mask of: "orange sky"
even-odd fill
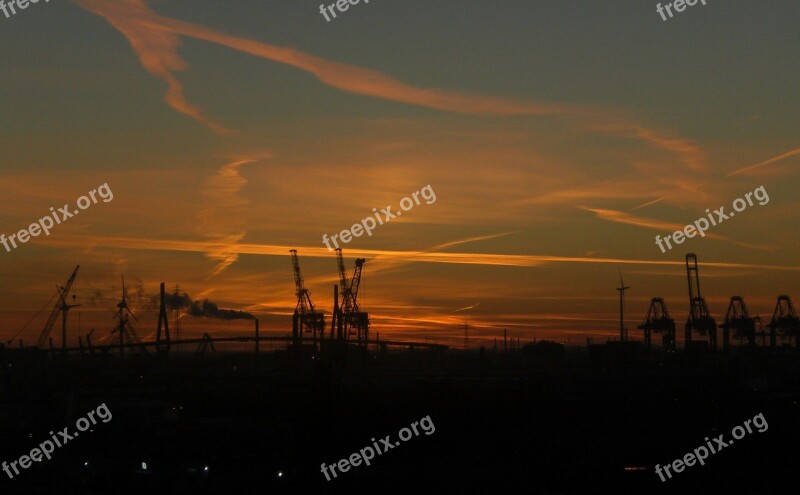
[[[2,74],[6,94],[0,193],[0,232],[9,235],[106,182],[115,199],[97,204],[10,252],[0,247],[0,339],[10,339],[80,263],[76,294],[83,306],[71,315],[74,334],[110,330],[122,273],[131,282],[140,335],[152,334],[155,314],[146,303],[162,281],[224,306],[257,313],[267,331],[288,332],[295,299],[288,249],[298,249],[305,279],[316,305],[330,313],[336,261],[321,241],[382,209],[430,184],[437,201],[417,206],[343,247],[350,271],[355,256],[367,258],[361,301],[381,335],[462,344],[464,320],[487,343],[507,328],[513,337],[554,339],[576,343],[617,335],[617,292],[620,270],[628,286],[627,321],[633,335],[651,297],[662,296],[679,323],[686,318],[685,253],[699,253],[703,293],[719,321],[731,295],[743,295],[754,313],[771,314],[777,294],[798,294],[798,130],[797,92],[756,91],[745,83],[756,68],[770,87],[787,88],[797,78],[776,68],[794,45],[766,37],[776,48],[771,66],[749,54],[742,68],[702,48],[664,68],[663,40],[676,40],[681,28],[657,25],[657,33],[638,34],[641,54],[619,39],[617,71],[575,78],[576,65],[547,63],[551,42],[566,61],[610,34],[597,25],[557,43],[560,34],[509,23],[506,36],[520,36],[532,52],[521,58],[488,40],[484,50],[464,50],[453,65],[446,32],[425,32],[438,42],[425,51],[408,51],[416,21],[408,18],[408,30],[378,28],[394,18],[389,6],[364,9],[327,26],[309,13],[254,4],[252,11],[221,12],[208,3],[81,0],[30,12],[2,26],[10,71]],[[763,185],[771,199],[663,254],[653,240],[685,225]],[[235,333],[250,330],[246,324],[186,320],[187,332]],[[651,84],[663,70],[694,83],[677,96]],[[729,75],[727,92],[708,93],[720,87],[701,67]],[[34,29],[58,23],[47,39],[34,40]],[[33,341],[44,321],[40,317],[21,337]],[[478,19],[464,18],[460,30],[482,29]],[[592,85],[604,77],[615,78],[603,94]],[[281,30],[281,19],[292,19],[293,30]],[[780,20],[780,8],[759,14]],[[639,87],[644,97],[622,88]],[[360,33],[366,43],[346,38]],[[746,16],[737,6],[730,16]]]

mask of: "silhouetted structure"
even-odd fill
[[[787,294],[778,296],[776,307],[769,325],[770,333],[770,346],[775,349],[776,343],[776,335],[779,334],[784,338],[795,338],[795,345],[800,347],[800,322],[794,308],[790,298]]]
[[[359,346],[367,346],[369,328],[369,316],[367,312],[360,311],[357,298],[360,285],[363,266],[366,260],[362,258],[355,259],[355,268],[351,280],[348,282],[341,249],[336,249],[337,263],[340,281],[340,294],[342,303],[340,307],[337,300],[334,316],[337,333],[337,339],[341,341],[348,341],[350,335],[355,335]]]
[[[304,281],[301,273],[297,254],[297,250],[290,250],[293,268],[296,290],[297,302],[292,321],[293,325],[292,329],[293,345],[298,346],[302,344],[303,332],[311,332],[314,346],[316,346],[318,337],[321,339],[324,333],[325,324],[324,319],[324,314],[316,310],[314,305],[311,299],[309,290],[304,287]]]
[[[160,303],[159,316],[156,337],[156,348],[158,352],[163,353],[169,352],[171,345],[170,333],[166,305],[165,284],[163,281],[160,285]],[[162,346],[162,328],[163,326],[165,340]]]
[[[76,278],[80,265],[77,265],[67,282],[65,286],[57,287],[58,295],[58,300],[50,314],[40,335],[37,340],[36,347],[41,349],[49,339],[52,348],[52,340],[50,340],[50,333],[59,314],[62,314],[62,351],[65,351],[67,346],[66,329],[68,312],[71,308],[81,306],[77,304],[67,304],[67,298]]]
[[[127,303],[127,295],[123,274],[122,279],[122,299],[117,305],[118,310],[116,314],[118,321],[117,325],[112,332],[113,340],[117,345],[121,356],[124,354],[124,350],[127,344],[134,346],[140,346],[144,351],[144,347],[142,347],[138,337],[129,321],[128,316],[132,317],[135,321],[139,321],[130,310]]]
[[[216,353],[216,349],[214,345],[214,341],[208,333],[204,333],[201,339],[195,352],[195,356],[204,356],[209,350]]]
[[[688,351],[697,346],[692,346],[692,330],[696,331],[703,336],[708,336],[708,343],[709,347],[712,351],[716,350],[717,325],[713,317],[710,316],[706,302],[700,292],[698,263],[696,254],[690,253],[686,255],[686,264],[690,306],[689,315],[685,327],[685,346]]]
[[[644,331],[644,345],[647,350],[651,350],[651,339],[652,333],[663,334],[662,341],[663,347],[668,351],[675,351],[675,322],[669,315],[666,305],[663,299],[659,297],[655,297],[651,299],[651,303],[646,316],[644,322],[636,327]]]
[[[720,326],[723,331],[723,351],[728,353],[729,347],[730,330],[734,329],[734,336],[738,338],[747,338],[748,347],[754,348],[756,339],[755,330],[755,321],[750,315],[744,300],[741,296],[732,296],[724,322]]]
[[[632,288],[624,285],[621,273],[620,271],[620,287],[616,289],[620,294],[619,308],[620,314],[620,342],[623,342],[627,340],[627,332],[624,326],[624,295],[626,290]]]

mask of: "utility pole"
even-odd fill
[[[620,270],[620,287],[615,290],[619,290],[620,296],[619,308],[620,314],[620,342],[626,341],[626,334],[624,324],[624,296],[625,290],[632,288],[624,285]]]

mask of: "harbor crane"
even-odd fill
[[[295,281],[297,301],[293,316],[293,327],[292,340],[294,345],[301,345],[304,332],[311,332],[314,345],[316,345],[317,339],[322,339],[324,332],[325,325],[324,318],[324,313],[317,311],[311,299],[310,292],[304,285],[304,281],[300,269],[297,250],[290,250]]]
[[[728,352],[729,348],[730,330],[734,329],[734,337],[747,339],[748,347],[754,348],[756,343],[756,329],[755,320],[750,314],[742,296],[733,296],[730,301],[724,322],[720,326],[723,331],[723,351]]]
[[[776,335],[780,334],[782,338],[795,338],[795,345],[800,345],[800,319],[795,311],[791,299],[787,294],[778,296],[776,307],[774,311],[773,316],[768,326],[770,330],[770,344],[771,348],[775,348],[776,342]]]
[[[685,327],[685,346],[688,351],[692,346],[692,332],[695,331],[702,336],[708,336],[708,340],[709,346],[712,351],[716,350],[717,330],[717,325],[714,319],[710,314],[705,300],[702,296],[700,291],[698,262],[696,254],[689,252],[686,257],[687,281],[688,279],[690,310]]]
[[[674,319],[670,317],[664,300],[658,296],[651,299],[650,306],[644,322],[636,327],[644,331],[644,342],[645,348],[649,350],[651,347],[651,337],[652,333],[656,333],[663,334],[662,340],[664,348],[669,352],[675,352],[675,333],[676,327]]]
[[[369,332],[369,316],[367,312],[361,312],[358,303],[358,295],[365,258],[359,258],[355,260],[355,267],[352,278],[348,280],[341,249],[337,247],[336,252],[338,269],[340,281],[340,293],[342,304],[335,303],[334,320],[334,327],[337,331],[336,336],[341,341],[347,341],[350,335],[355,335],[358,346],[366,346]]]

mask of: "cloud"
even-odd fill
[[[633,138],[677,155],[682,163],[695,172],[706,169],[704,154],[695,144],[686,139],[659,132],[622,118],[620,113],[606,108],[571,104],[517,101],[504,98],[466,94],[447,90],[415,87],[375,70],[327,60],[293,49],[229,35],[190,23],[161,16],[150,10],[143,0],[74,0],[79,6],[105,19],[125,35],[147,70],[166,81],[168,85],[166,100],[171,107],[199,121],[220,134],[228,131],[204,116],[202,111],[185,100],[182,87],[172,73],[186,69],[187,65],[177,54],[178,36],[184,36],[217,44],[258,57],[285,64],[310,73],[324,84],[345,92],[460,114],[513,116],[517,115],[569,117],[581,121],[584,128],[626,138]]]
[[[459,240],[447,242],[430,248],[429,250],[434,251],[439,250],[458,245],[485,240],[493,239],[503,237],[522,232],[523,231],[513,231],[496,234],[487,235],[481,236],[477,236]]]
[[[684,261],[679,261],[586,257],[553,256],[549,255],[515,255],[484,253],[448,253],[415,251],[350,249],[348,255],[374,259],[373,263],[377,262],[376,257],[382,256],[392,260],[415,262],[478,265],[487,266],[505,266],[532,267],[545,266],[553,263],[596,264],[653,266],[684,266]],[[222,244],[202,241],[179,241],[121,237],[99,237],[76,235],[64,235],[50,241],[50,246],[81,247],[88,243],[94,243],[98,246],[112,248],[140,250],[153,250],[183,252],[206,252],[213,249],[219,249]],[[324,247],[305,247],[255,244],[236,244],[224,247],[237,254],[262,255],[286,257],[289,249],[297,249],[303,252],[304,257],[331,258],[332,254]],[[702,262],[706,267],[784,271],[800,271],[800,266],[784,265],[770,265],[724,262]]]
[[[126,37],[146,70],[165,81],[168,87],[164,99],[171,108],[200,122],[215,132],[226,135],[228,130],[205,115],[202,110],[187,101],[181,84],[174,75],[175,72],[186,70],[189,65],[176,54],[181,41],[177,35],[166,30],[158,29],[152,22],[154,17],[148,7],[140,0],[127,0],[110,2],[91,0],[79,0],[77,4],[104,18]]]
[[[447,242],[425,249],[419,252],[434,252],[458,245],[485,240],[493,239],[515,234],[521,231],[513,231],[490,235],[478,236]],[[381,262],[377,269],[372,269],[373,272],[387,271],[408,263],[410,261],[406,260],[378,255],[373,260]],[[351,250],[347,250],[349,255]]]
[[[753,165],[741,168],[732,172],[728,174],[728,177],[739,175],[745,175],[756,169],[790,158],[797,156],[800,156],[800,148],[797,148],[777,156]]]
[[[212,176],[207,179],[201,192],[207,205],[199,214],[199,231],[207,238],[212,240],[212,247],[205,254],[210,258],[219,262],[212,272],[212,276],[218,275],[238,260],[238,253],[230,248],[245,238],[246,208],[250,202],[239,195],[248,181],[240,173],[241,166],[272,156],[268,153],[262,153],[248,158],[241,157],[224,165]]]
[[[473,305],[457,309],[458,310],[453,311],[453,313],[459,312],[467,310],[472,309],[480,305],[480,303],[478,302],[474,304]]]
[[[639,217],[623,212],[614,210],[595,208],[581,207],[581,209],[594,213],[599,218],[608,221],[641,227],[647,228],[669,233],[683,230],[686,224],[681,224],[657,220],[644,217]],[[707,232],[705,237],[711,239],[727,241],[733,244],[748,248],[766,251],[775,251],[775,246],[751,244],[733,240],[715,233]]]
[[[684,226],[676,223],[668,222],[642,217],[637,217],[624,212],[613,210],[596,208],[580,207],[582,209],[594,213],[598,218],[609,221],[619,223],[654,229],[662,231],[672,231],[681,230]]]
[[[703,172],[707,171],[706,158],[705,153],[693,142],[684,138],[673,136],[666,136],[658,134],[652,130],[639,126],[632,126],[630,130],[633,134],[643,140],[652,144],[658,148],[675,154],[681,157],[681,161],[691,170],[698,172]]]

